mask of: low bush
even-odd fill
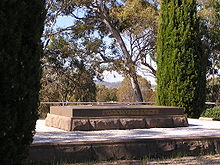
[[[215,119],[220,118],[220,106],[216,106],[216,107],[206,109],[202,114],[201,116],[204,117],[215,118],[217,118]]]

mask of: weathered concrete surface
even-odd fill
[[[145,118],[141,118],[141,117],[139,118],[125,118],[119,119],[119,120],[121,124],[121,129],[142,129],[150,127],[146,125],[146,123]]]
[[[38,161],[57,161],[61,162],[65,161],[78,162],[97,161],[110,160],[135,159],[140,159],[146,157],[157,157],[155,158],[164,157],[168,157],[178,155],[195,155],[215,153],[220,153],[220,136],[216,136],[212,137],[199,137],[177,138],[149,139],[135,140],[122,140],[94,142],[95,141],[85,142],[63,143],[52,143],[32,144],[30,150],[30,154],[27,160]]]
[[[72,130],[72,118],[64,116],[56,115],[52,114],[48,114],[47,117],[47,119],[45,121],[45,125],[50,126],[48,127],[53,127],[61,129],[68,131]]]
[[[173,125],[174,123],[175,127],[188,126],[188,122],[187,118],[185,118],[182,116],[172,116],[173,121]]]
[[[97,118],[96,119],[92,118],[90,119],[89,120],[89,121],[92,127],[92,130],[107,130],[116,129],[120,129],[122,127],[119,119],[117,118],[109,118],[111,119],[107,118],[103,119]],[[74,127],[73,130],[75,130]]]
[[[140,105],[120,105],[100,106],[84,105],[80,105],[78,106],[51,106],[50,109],[50,113],[52,114],[64,116],[69,117],[96,117],[117,116],[143,116],[162,115],[183,115],[184,113],[184,108],[174,107],[164,106],[160,106]]]
[[[176,121],[173,120],[176,120],[177,116],[174,118],[173,117],[175,116],[154,116],[152,117],[147,117],[145,118],[146,124],[148,127],[149,128],[162,128],[177,127],[177,126],[181,127],[188,126],[188,122],[186,117],[184,116],[179,116],[177,117],[182,118],[182,121],[185,121],[178,125],[175,125]]]

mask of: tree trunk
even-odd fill
[[[101,18],[102,16],[102,21],[108,28],[114,37],[117,41],[122,51],[125,58],[125,62],[129,64],[127,66],[129,69],[129,73],[133,90],[134,90],[134,94],[136,102],[143,102],[143,98],[142,95],[137,78],[136,70],[133,65],[132,58],[132,56],[130,55],[128,50],[126,46],[124,41],[123,40],[121,34],[120,36],[120,31],[118,31],[116,27],[112,24],[110,19],[107,13],[107,10],[105,10],[105,6],[102,4],[100,8],[99,7]]]
[[[131,76],[130,74],[130,78],[133,90],[134,90],[134,95],[136,102],[143,102],[143,99],[141,90],[138,82],[137,75],[136,74],[132,74]]]

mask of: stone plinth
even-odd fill
[[[30,148],[28,160],[31,161],[37,161],[50,164],[50,161],[53,161],[53,165],[56,162],[70,162],[83,162],[119,160],[125,159],[126,160],[132,160],[134,159],[141,160],[144,158],[162,158],[178,156],[186,156],[210,154],[220,153],[220,136],[210,136],[208,137],[193,137],[171,138],[142,139],[121,140],[105,141],[92,141],[80,142],[58,143],[46,143],[32,144]],[[204,160],[204,164],[207,164],[207,160]]]
[[[69,131],[81,130],[82,131],[99,130],[122,129],[139,129],[159,127],[177,127],[188,126],[188,122],[186,117],[184,114],[184,109],[176,107],[151,106],[145,105],[121,105],[99,106],[89,106],[86,105],[82,106],[50,106],[50,114],[47,115],[46,121],[46,125],[49,126],[58,128]]]

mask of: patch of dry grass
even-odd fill
[[[92,162],[88,163],[68,164],[64,164],[67,165],[94,165],[92,164],[99,165],[220,165],[220,154],[215,154],[217,155],[211,155],[197,156],[181,157],[169,159],[159,160],[123,160],[108,162],[102,162],[96,163]]]

